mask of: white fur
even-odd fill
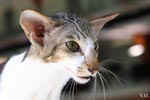
[[[70,78],[68,74],[65,70],[64,67],[59,67],[64,65],[49,63],[51,64],[46,64],[39,60],[31,61],[34,59],[30,59],[28,58],[23,62],[21,64],[21,59],[23,58],[23,54],[21,54],[21,55],[13,57],[6,65],[1,78],[1,84],[0,99],[3,100],[59,100],[59,98],[61,91],[63,87],[69,79]]]
[[[58,62],[60,63],[48,63],[44,62],[39,59],[32,58],[28,57],[22,62],[23,56],[24,58],[24,53],[17,56],[12,57],[8,62],[5,67],[2,73],[1,80],[0,89],[0,100],[59,100],[60,98],[60,94],[64,86],[68,81],[71,77],[72,78],[79,83],[83,84],[88,82],[90,80],[88,79],[83,79],[78,77],[76,73],[77,73],[78,67],[81,67],[85,60],[84,56],[78,55],[75,56],[70,59],[63,59],[65,60]],[[85,50],[84,50],[86,55],[90,55],[90,51],[88,51],[93,49],[93,45],[92,47],[93,42],[89,40],[89,42],[87,42],[87,46]]]

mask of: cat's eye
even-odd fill
[[[74,41],[68,41],[67,43],[66,41],[66,46],[70,51],[75,52],[79,52],[80,51],[80,47],[78,43]]]

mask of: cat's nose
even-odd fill
[[[88,71],[92,74],[94,74],[94,71],[93,70],[88,68]]]
[[[88,61],[90,62],[86,64],[88,68],[88,71],[92,74],[94,74],[99,71],[99,62],[97,61],[90,61],[92,62]]]
[[[95,74],[98,70],[99,69],[89,68],[88,67],[88,71],[92,74]]]
[[[96,57],[92,57],[90,58],[86,58],[86,62],[85,63],[89,72],[92,74],[93,74],[99,71],[99,67],[100,63],[99,61]]]

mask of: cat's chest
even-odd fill
[[[63,87],[69,79],[69,78],[68,74],[65,74],[63,69],[59,68],[60,69],[56,68],[59,66],[56,64],[45,64],[39,61],[31,61],[26,60],[26,61],[21,63],[16,61],[16,62],[14,61],[19,59],[14,58],[16,59],[12,59],[6,65],[4,70],[2,74],[2,79],[1,84],[2,90],[0,94],[1,97],[2,95],[3,100],[11,100],[9,99],[18,100],[33,100],[33,98],[36,98],[36,100],[52,100],[54,99],[49,99],[53,97],[59,98],[61,91]]]

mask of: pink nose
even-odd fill
[[[88,71],[92,73],[90,74],[94,74],[94,71],[93,70],[88,68]]]
[[[90,74],[93,74],[98,71],[98,68],[90,68],[92,67],[88,68],[88,71],[92,73]]]

